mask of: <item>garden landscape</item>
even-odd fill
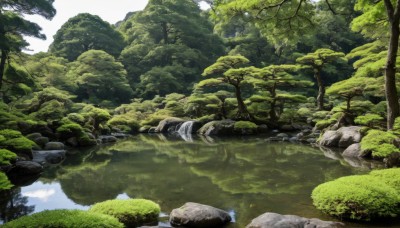
[[[369,227],[400,227],[400,120],[398,56],[400,32],[400,0],[149,0],[143,10],[133,10],[121,16],[117,23],[109,23],[97,15],[85,12],[74,15],[58,28],[46,52],[28,53],[27,37],[47,39],[40,24],[29,19],[26,15],[35,15],[50,20],[64,9],[55,7],[58,0],[3,0],[0,7],[0,227],[188,227],[267,228],[300,227],[308,228]]]

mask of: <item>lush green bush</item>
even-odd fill
[[[17,157],[18,156],[14,153],[8,150],[4,149],[0,149],[0,166],[3,165],[10,165],[12,161],[14,161]]]
[[[399,192],[376,175],[362,175],[358,176],[353,176],[343,177],[336,180],[325,183],[318,186],[313,190],[312,195],[313,202],[316,207],[326,213],[336,217],[367,221],[372,219],[388,217],[394,217],[400,215],[400,197]]]
[[[393,143],[393,141],[397,138],[396,135],[395,135],[390,132],[383,131],[377,130],[370,130],[365,137],[364,136],[361,142],[361,148],[364,152],[368,153],[371,152],[373,158],[382,158],[386,157],[392,153],[395,152],[400,152],[400,149],[396,147]]]
[[[81,137],[84,133],[83,129],[80,125],[75,123],[70,123],[72,124],[65,124],[57,128],[56,131],[60,136],[60,138],[64,138],[64,139],[72,137]]]
[[[392,169],[375,170],[371,172],[370,171],[370,175],[379,179],[395,189],[399,191],[400,191],[400,168],[390,168]]]
[[[372,127],[378,124],[384,120],[385,119],[381,116],[377,114],[364,114],[366,115],[356,117],[354,121],[355,121],[356,124],[361,125],[368,126]]]
[[[24,216],[18,219],[9,222],[3,225],[4,228],[32,227],[53,228],[51,227],[64,228],[76,227],[89,228],[97,227],[108,228],[123,228],[124,226],[116,219],[111,216],[83,211],[77,210],[49,210],[41,212],[28,216]]]
[[[234,129],[235,131],[239,131],[244,129],[251,130],[255,130],[257,129],[257,125],[255,123],[248,121],[236,121],[234,125]]]
[[[15,130],[7,129],[3,129],[5,130],[0,130],[0,135],[4,136],[6,139],[10,139],[22,137],[22,136],[21,132]]]
[[[0,191],[5,190],[7,190],[11,188],[12,187],[14,186],[11,183],[8,179],[8,178],[4,173],[0,172]]]
[[[124,114],[118,115],[114,115],[107,123],[109,126],[117,128],[128,133],[133,133],[137,132],[140,127],[139,123],[138,123],[136,114],[133,112],[129,112]]]
[[[136,227],[146,223],[149,223],[157,221],[160,211],[159,205],[149,200],[141,199],[134,199],[122,200],[116,199],[118,200],[110,200],[95,204],[90,209],[91,213],[92,212],[100,213],[110,215],[116,218],[128,227]]]
[[[34,147],[39,147],[34,142],[30,140],[25,137],[21,137],[17,138],[14,138],[4,141],[2,144],[4,147],[12,151],[18,152],[22,152],[29,151]]]

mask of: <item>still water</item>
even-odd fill
[[[138,135],[114,144],[85,150],[75,151],[60,165],[48,168],[38,180],[29,186],[15,188],[12,192],[0,196],[0,223],[20,216],[48,209],[59,209],[63,208],[87,210],[94,203],[117,198],[146,198],[159,203],[164,214],[168,214],[173,209],[181,206],[186,202],[195,202],[209,205],[226,210],[235,218],[229,227],[245,227],[252,219],[265,212],[272,212],[318,218],[328,220],[333,220],[313,208],[310,196],[312,189],[321,183],[343,176],[369,172],[365,166],[353,167],[333,153],[329,154],[311,146],[284,142],[267,142],[264,137],[227,138],[217,139],[193,137],[183,139],[176,136],[154,135]]]

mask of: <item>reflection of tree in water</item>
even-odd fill
[[[28,198],[21,195],[21,188],[14,188],[11,190],[0,191],[0,219],[5,223],[18,218],[22,216],[27,215],[33,212],[35,207],[34,205],[30,206],[26,205],[28,202]]]

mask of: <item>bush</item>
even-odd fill
[[[313,190],[312,195],[313,202],[317,209],[321,210],[327,214],[341,218],[346,218],[358,220],[368,220],[387,217],[394,217],[400,214],[400,199],[399,192],[390,185],[376,176],[370,175],[363,175],[361,176],[353,176],[343,177],[336,180],[325,183],[318,186]]]
[[[234,128],[235,132],[237,130],[241,131],[239,130],[246,129],[251,130],[255,130],[257,129],[257,125],[255,123],[248,121],[238,121],[234,123]]]
[[[11,189],[13,186],[9,180],[8,179],[8,178],[4,173],[0,172],[0,191],[5,190]]]
[[[370,174],[370,175],[379,179],[384,182],[388,185],[399,191],[400,191],[400,168],[390,168],[392,169],[376,170],[372,171]]]
[[[10,165],[12,161],[14,161],[17,157],[18,156],[14,153],[8,150],[4,149],[0,149],[0,166],[3,165]]]
[[[136,227],[146,223],[157,222],[160,211],[159,205],[149,200],[141,199],[135,199],[121,200],[117,199],[115,200],[110,200],[95,204],[90,209],[91,213],[92,212],[100,213],[113,216],[128,227]]]
[[[79,124],[73,123],[69,124],[65,124],[57,128],[56,131],[60,136],[60,138],[66,139],[72,137],[80,137],[82,136],[84,132],[82,127]]]
[[[7,140],[8,139],[18,138],[22,136],[21,132],[15,130],[7,129],[3,129],[5,130],[0,130],[0,135],[4,136]]]
[[[2,227],[6,228],[10,227],[14,228],[23,227],[39,227],[48,228],[52,227],[63,228],[77,227],[88,228],[98,227],[107,228],[123,228],[124,226],[116,219],[110,216],[106,215],[77,210],[48,210],[41,212],[28,216],[24,216],[20,218],[7,223],[2,226]]]
[[[361,148],[364,152],[368,153],[372,153],[372,157],[375,158],[384,158],[394,152],[400,152],[400,149],[395,146],[394,146],[393,142],[397,137],[393,134],[389,132],[377,130],[370,130],[365,137],[364,136],[361,142]]]
[[[366,114],[363,116],[359,116],[354,119],[355,123],[359,125],[369,126],[371,127],[377,124],[378,124],[384,120],[385,119],[381,116],[377,114]]]

